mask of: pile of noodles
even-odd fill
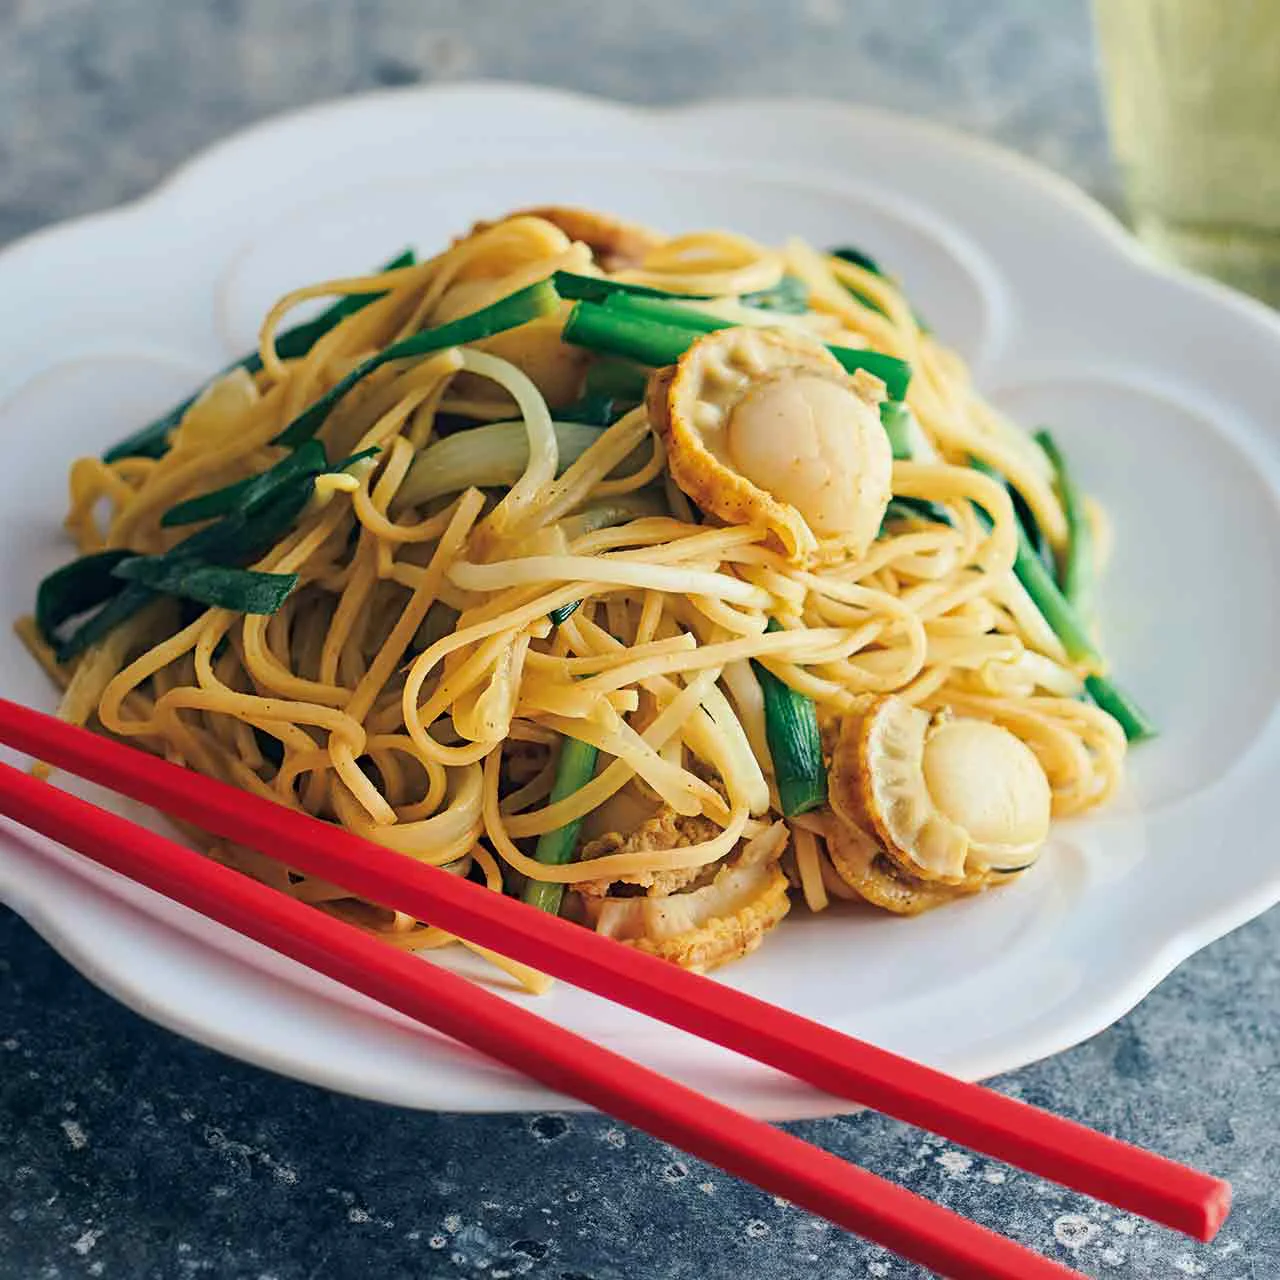
[[[1061,548],[1067,528],[1043,455],[975,393],[963,363],[924,331],[891,281],[793,241],[775,250],[723,232],[653,239],[616,278],[726,300],[796,275],[809,289],[809,313],[782,319],[827,341],[870,347],[908,361],[914,371],[907,399],[938,461],[895,463],[892,491],[943,507],[951,523],[892,523],[862,558],[806,569],[787,562],[763,528],[702,521],[672,482],[642,406],[608,427],[566,468],[559,459],[553,411],[576,396],[588,353],[561,346],[556,315],[477,344],[382,368],[340,401],[320,432],[330,458],[379,449],[349,472],[322,477],[300,521],[254,568],[299,574],[299,585],[274,616],[248,616],[213,608],[186,622],[176,602],[153,604],[68,667],[57,667],[27,621],[23,632],[66,686],[61,713],[250,791],[331,820],[393,851],[504,887],[504,871],[565,884],[710,864],[778,818],[754,659],[836,717],[884,693],[1000,723],[1030,746],[1048,774],[1056,816],[1100,803],[1118,782],[1125,741],[1113,719],[1079,698],[1082,678],[1014,575],[1015,519],[1006,490],[967,463],[971,455],[996,467],[1024,497],[1050,544]],[[430,261],[381,275],[324,282],[282,297],[261,328],[261,372],[235,372],[212,385],[185,416],[163,457],[74,463],[67,526],[82,553],[111,547],[158,553],[177,539],[159,520],[172,504],[261,471],[283,455],[270,441],[308,404],[364,359],[398,338],[466,313],[558,269],[598,274],[601,260],[549,219],[521,214],[476,230]],[[546,866],[531,859],[531,839],[591,812],[635,778],[679,814],[709,816],[720,833],[694,846]],[[520,424],[528,462],[495,486],[403,496],[414,458],[464,417]],[[405,947],[433,947],[452,940],[438,929],[367,903],[245,849],[216,843],[211,854],[302,899],[355,919]],[[330,331],[301,359],[281,360],[272,339],[287,312],[313,298],[388,290]],[[820,817],[793,821],[792,872],[812,909],[851,893],[827,862]],[[562,734],[596,746],[603,758],[593,780],[567,799],[548,802]],[[576,600],[583,605],[556,627],[547,614]],[[993,515],[989,530],[974,514],[973,500]],[[500,961],[534,986],[537,976]]]

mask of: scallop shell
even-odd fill
[[[693,343],[672,371],[660,370],[651,380],[647,402],[651,422],[666,446],[669,470],[678,487],[702,509],[731,524],[759,523],[767,528],[790,559],[803,563],[861,554],[877,534],[890,497],[892,454],[876,408],[884,385],[866,375],[850,377],[827,348],[807,336],[771,329],[733,327],[710,333]]]
[[[787,837],[785,824],[778,823],[721,865],[710,882],[698,888],[656,896],[599,897],[583,896],[579,899],[586,921],[599,932],[681,966],[700,971],[740,958],[754,950],[789,911],[788,885],[778,861]]]
[[[871,904],[898,915],[916,915],[954,901],[958,897],[985,888],[985,881],[957,886],[930,883],[912,876],[903,871],[887,856],[881,843],[867,831],[834,817],[827,825],[826,850],[832,866],[841,880]]]
[[[829,782],[831,807],[845,823],[876,834],[887,856],[911,878],[961,887],[992,873],[1009,873],[1033,863],[1049,831],[1051,794],[1047,779],[1034,753],[1011,732],[987,721],[930,714],[897,697],[881,698],[862,716],[845,720],[832,757]]]

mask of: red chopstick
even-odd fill
[[[1081,1275],[950,1211],[564,1029],[449,972],[385,944],[357,929],[150,831],[8,766],[0,763],[0,807],[5,815],[180,903],[535,1078],[556,1091],[569,1094],[944,1275],[961,1280],[1060,1280]]]
[[[1229,1183],[976,1085],[966,1083],[525,906],[422,863],[378,850],[348,832],[0,698],[0,741],[226,838],[264,851],[296,867],[603,996],[779,1069],[831,1094],[844,1097],[1203,1240],[1213,1238],[1230,1208]]]

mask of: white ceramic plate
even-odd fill
[[[1280,325],[1272,314],[1221,289],[1154,267],[1102,210],[1063,182],[991,147],[894,115],[815,104],[738,101],[656,113],[530,88],[477,85],[370,96],[308,111],[253,129],[203,155],[144,202],[31,237],[0,257],[0,427],[0,597],[11,614],[27,610],[37,580],[69,554],[59,530],[68,460],[114,441],[251,343],[259,315],[287,286],[366,268],[410,243],[429,250],[476,219],[536,201],[579,202],[612,209],[672,230],[717,223],[772,241],[797,231],[816,243],[860,243],[902,274],[923,315],[972,362],[980,385],[1025,423],[1053,422],[1086,482],[1114,513],[1119,549],[1104,592],[1109,646],[1126,683],[1164,725],[1164,736],[1134,753],[1130,794],[1096,818],[1062,825],[1037,871],[1016,886],[910,921],[850,909],[810,918],[800,907],[760,952],[719,979],[966,1077],[982,1077],[1058,1051],[1110,1024],[1187,955],[1280,899],[1271,805],[1280,746],[1275,709],[1280,682],[1280,441],[1274,428]],[[431,1109],[493,1110],[565,1106],[562,1100],[257,947],[24,834],[0,827],[0,893],[91,979],[148,1016],[201,1041],[276,1070],[356,1094]],[[766,1118],[800,1117],[845,1106],[693,1039],[564,987],[535,1004],[538,1011]],[[0,672],[2,694],[48,708],[54,696],[15,640],[5,634]]]

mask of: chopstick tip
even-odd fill
[[[1217,1178],[1204,1204],[1204,1219],[1196,1236],[1206,1244],[1215,1238],[1230,1212],[1232,1200],[1232,1188],[1230,1182]]]

